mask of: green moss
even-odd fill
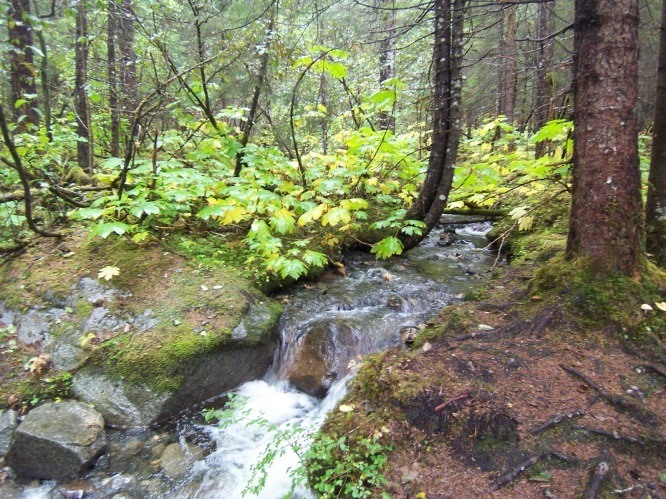
[[[69,398],[72,384],[72,373],[65,371],[50,376],[46,376],[42,378],[32,378],[8,383],[0,392],[3,396],[3,402],[7,402],[7,397],[12,396],[20,406],[22,410],[27,410],[35,406],[40,403],[50,400],[56,400]]]
[[[646,334],[666,331],[666,316],[655,308],[655,302],[663,301],[663,295],[666,289],[663,273],[655,269],[648,271],[640,282],[620,274],[597,275],[585,259],[568,260],[561,256],[548,261],[536,271],[529,287],[530,294],[557,295],[564,306],[564,311],[580,323],[592,328],[610,326],[626,339],[632,338],[637,339]],[[646,303],[655,310],[645,310],[640,307]]]

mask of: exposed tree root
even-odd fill
[[[502,487],[512,482],[517,477],[550,453],[545,452],[533,456],[522,462],[517,466],[505,474],[496,479],[491,485],[490,490],[493,491],[497,491]]]
[[[526,330],[530,322],[525,320],[517,320],[507,325],[487,331],[480,331],[459,336],[455,338],[455,341],[462,342],[471,339],[477,339],[481,340],[488,339],[495,339],[502,336],[513,334]]]
[[[568,414],[558,414],[553,417],[544,423],[529,430],[530,435],[536,435],[545,431],[565,421],[570,420],[576,419],[585,415],[585,411],[581,409]]]
[[[600,490],[611,469],[610,465],[605,461],[601,460],[595,467],[581,499],[596,499],[599,495]]]
[[[561,368],[575,377],[579,379],[596,391],[598,395],[618,411],[628,413],[637,420],[647,426],[656,426],[658,422],[656,415],[649,411],[640,407],[631,401],[618,395],[609,394],[588,377],[582,373],[564,364],[560,364]]]
[[[659,375],[665,378],[666,378],[666,369],[663,368],[659,366],[650,364],[645,364],[637,367],[641,368],[645,370]]]
[[[654,445],[663,452],[666,452],[666,439],[662,438],[642,437],[638,437],[627,435],[621,435],[618,433],[600,429],[591,428],[579,425],[573,425],[572,429],[589,433],[605,437],[617,441],[621,441],[630,444],[637,445],[643,447],[650,445]]]

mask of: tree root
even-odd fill
[[[490,490],[495,491],[510,483],[521,474],[541,460],[551,457],[570,463],[578,463],[578,459],[554,450],[548,450],[538,454],[534,455],[522,462],[517,466],[495,480],[491,485]]]
[[[645,370],[659,375],[665,378],[666,378],[666,369],[662,368],[662,367],[650,364],[646,364],[642,365],[636,367],[641,368]]]
[[[545,431],[567,420],[571,420],[576,419],[585,415],[585,411],[581,409],[568,414],[558,414],[553,417],[544,423],[529,430],[530,435],[536,435]]]
[[[549,452],[545,452],[533,456],[522,462],[516,467],[498,478],[491,484],[490,491],[497,491],[502,487],[512,482],[517,477],[539,461],[547,456]]]
[[[601,429],[590,428],[582,425],[573,425],[572,429],[579,431],[583,431],[588,433],[605,437],[615,441],[619,441],[638,446],[645,447],[649,445],[655,446],[658,449],[663,449],[666,444],[666,438],[638,437],[627,435],[621,435],[617,432],[613,432]]]
[[[582,499],[596,499],[604,482],[611,470],[610,466],[606,461],[602,460],[595,466],[582,497]]]
[[[579,379],[596,391],[598,395],[618,411],[627,413],[646,426],[655,426],[658,424],[657,417],[652,412],[642,408],[623,397],[608,393],[588,377],[582,373],[564,364],[560,364],[561,368],[575,377]]]
[[[527,328],[529,321],[523,320],[517,320],[507,325],[488,331],[480,331],[459,336],[453,339],[456,341],[461,342],[471,339],[495,339],[501,336],[513,334],[523,331]]]

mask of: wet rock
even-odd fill
[[[400,295],[394,294],[390,295],[387,301],[387,305],[386,306],[391,309],[400,311],[403,308],[404,300]]]
[[[14,440],[6,457],[6,462],[19,477],[60,480],[74,477],[93,465],[95,460],[103,451],[106,445],[106,439],[104,431],[104,420],[98,412],[86,405],[76,401],[66,401],[59,403],[48,403],[34,409],[26,416],[14,433]]]
[[[0,300],[0,327],[6,327],[15,324],[16,318],[17,318],[16,313],[11,310],[5,308],[4,303]]]
[[[95,489],[91,482],[84,480],[75,480],[57,487],[54,491],[55,495],[54,496],[55,498],[78,499],[82,499],[95,496]]]
[[[27,345],[32,345],[40,343],[44,341],[51,326],[52,322],[52,315],[33,309],[21,317],[17,329],[17,336],[18,340]]]
[[[82,329],[85,332],[117,331],[125,324],[125,320],[115,316],[105,307],[95,307],[88,318],[83,323]]]
[[[203,449],[195,445],[187,443],[183,444],[179,443],[172,443],[166,447],[159,461],[160,466],[164,472],[169,478],[174,479],[182,477],[190,468],[194,462],[203,456]]]
[[[359,336],[354,327],[346,322],[326,320],[315,324],[305,335],[298,358],[288,370],[286,378],[299,389],[311,395],[318,397],[324,397],[333,383],[348,372],[348,363],[358,354]]]
[[[450,246],[457,241],[456,233],[454,229],[445,229],[445,231],[441,234],[439,239],[438,246]]]
[[[131,296],[131,293],[107,286],[104,285],[97,280],[88,277],[84,277],[77,283],[77,291],[88,302],[98,306],[115,299],[119,297],[126,297]]]
[[[92,369],[84,369],[75,375],[72,386],[72,392],[78,399],[91,404],[103,415],[108,425],[121,428],[138,427],[147,427],[161,411],[169,395],[155,393],[145,386],[137,386],[126,384],[119,380],[114,380]]]
[[[8,410],[0,413],[0,457],[6,455],[10,447],[14,431],[18,425],[18,421],[17,419],[18,413],[13,410]]]

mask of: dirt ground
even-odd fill
[[[605,329],[591,330],[576,325],[555,303],[539,304],[540,297],[527,294],[525,283],[530,278],[524,269],[514,269],[489,286],[488,299],[465,303],[440,315],[424,332],[437,331],[403,351],[387,352],[365,362],[344,403],[356,408],[351,414],[335,414],[326,424],[327,431],[356,435],[381,434],[380,442],[389,449],[386,492],[397,498],[502,497],[536,498],[611,497],[646,498],[666,498],[666,358],[658,343],[648,347],[648,355],[638,355],[620,338]],[[532,302],[528,312],[516,312],[524,302]]]

